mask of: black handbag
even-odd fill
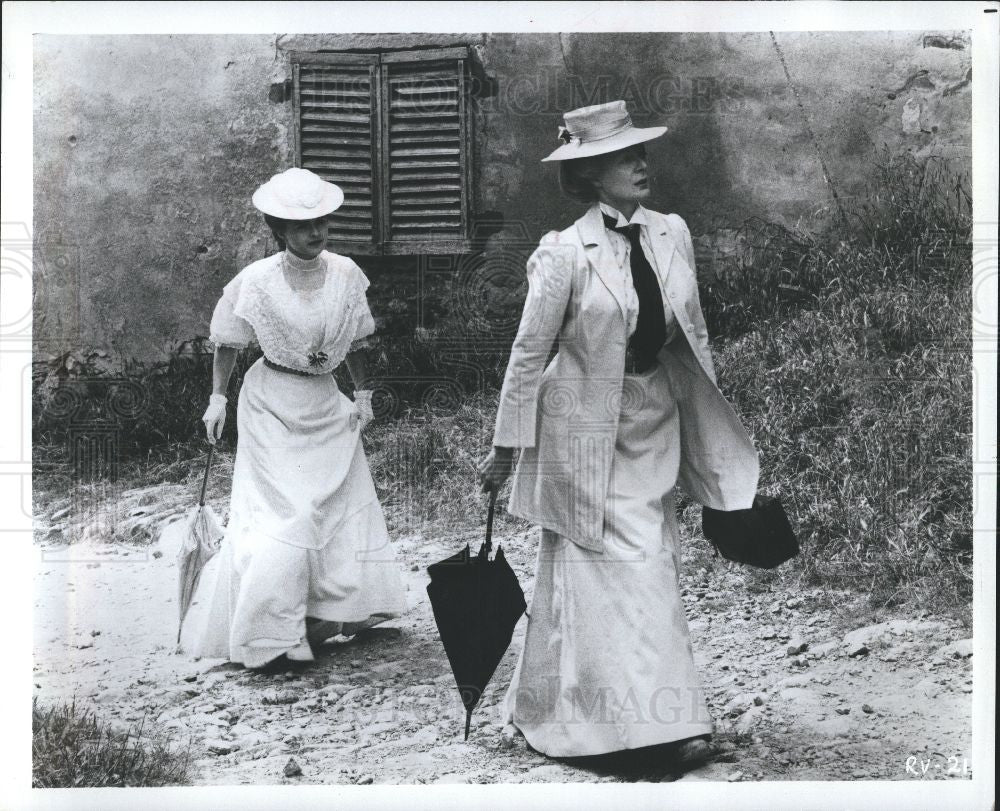
[[[750,509],[726,511],[703,507],[702,521],[704,534],[722,556],[731,561],[767,569],[774,568],[798,554],[799,545],[780,501],[776,498],[757,494]]]

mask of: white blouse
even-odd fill
[[[267,359],[278,365],[312,374],[328,374],[341,364],[348,353],[374,332],[375,326],[365,295],[369,282],[361,268],[349,258],[325,251],[313,260],[303,260],[287,251],[256,262],[245,268],[226,285],[212,317],[209,339],[216,345],[240,349],[258,343]]]

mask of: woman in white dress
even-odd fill
[[[717,387],[698,295],[691,238],[683,219],[644,208],[650,195],[644,143],[664,134],[666,127],[634,128],[623,101],[569,111],[559,134],[564,143],[546,159],[560,161],[560,181],[566,194],[591,207],[572,227],[546,235],[528,262],[529,291],[502,388],[492,451],[479,465],[484,488],[496,490],[510,474],[514,448],[521,449],[508,510],[543,527],[525,644],[503,706],[506,738],[521,732],[534,749],[555,757],[590,756],[669,743],[677,763],[689,767],[711,756],[712,720],[699,684],[679,584],[680,551],[673,490],[678,481],[694,500],[721,510],[749,508],[757,488],[758,455],[739,420]],[[546,363],[555,340],[559,351]]]
[[[226,416],[226,393],[238,349],[257,342],[264,354],[245,374],[237,406],[238,437],[229,517],[214,583],[204,583],[208,605],[190,651],[198,655],[223,657],[255,669],[283,660],[312,661],[312,645],[340,633],[348,635],[401,614],[406,608],[405,591],[360,438],[361,430],[371,417],[371,391],[354,391],[354,404],[340,392],[332,373],[345,359],[356,386],[362,387],[366,372],[361,344],[375,329],[366,298],[367,278],[351,259],[326,251],[327,216],[344,202],[341,188],[306,170],[294,168],[271,178],[252,197],[284,251],[247,266],[226,285],[212,317],[210,337],[215,345],[213,389],[204,419],[210,443],[220,437]]]

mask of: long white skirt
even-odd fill
[[[272,370],[259,361],[246,373],[238,401],[238,441],[229,518],[214,578],[206,577],[199,586],[198,599],[208,603],[188,651],[204,657],[222,657],[255,668],[305,643],[307,617],[325,621],[327,634],[352,633],[403,613],[406,609],[405,589],[357,429],[348,427],[355,406],[340,392],[332,375],[305,377]]]
[[[623,397],[606,507],[603,552],[590,551],[557,534],[543,529],[537,561],[535,584],[523,650],[502,707],[502,721],[515,724],[535,750],[556,757],[588,756],[670,742],[713,732],[712,720],[697,676],[679,585],[680,557],[673,495],[679,464],[679,418],[668,370],[659,364],[650,373],[626,376],[625,389],[639,395]]]

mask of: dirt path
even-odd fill
[[[125,727],[145,717],[180,742],[191,740],[196,784],[656,781],[677,779],[657,762],[582,767],[548,759],[521,746],[501,750],[497,708],[523,640],[524,620],[475,716],[469,742],[461,741],[463,711],[438,638],[425,591],[426,565],[453,552],[459,541],[408,536],[396,543],[408,575],[410,610],[402,619],[357,638],[326,644],[309,670],[266,676],[212,660],[193,661],[175,653],[176,533],[167,532],[157,544],[144,548],[86,542],[67,546],[43,542],[35,579],[35,693],[43,703],[68,698],[97,706],[100,715]],[[832,624],[829,604],[862,604],[848,594],[780,591],[751,593],[740,570],[721,565],[688,573],[683,579],[695,651],[723,747],[722,757],[681,780],[749,780],[930,779],[970,777],[971,644],[956,621],[924,615],[887,617],[877,624]],[[501,540],[530,600],[536,536],[530,531]],[[284,774],[292,759],[302,774]]]

